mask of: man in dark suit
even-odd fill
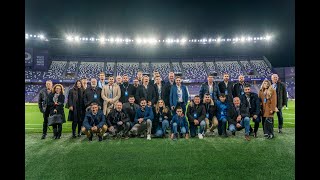
[[[143,75],[142,81],[143,81],[142,85],[140,85],[136,91],[136,96],[135,94],[136,102],[139,103],[140,103],[140,99],[143,98],[145,98],[147,101],[147,105],[150,107],[156,103],[156,96],[155,89],[153,85],[149,83],[149,78],[146,74],[144,77]]]
[[[229,75],[228,73],[224,73],[223,77],[223,81],[218,84],[219,89],[220,93],[224,93],[225,94],[227,98],[226,100],[231,103],[233,103],[233,97],[232,93],[233,87],[233,83],[229,81]]]

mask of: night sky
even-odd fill
[[[184,35],[190,38],[216,37],[217,35],[221,35],[226,38],[244,35],[262,35],[265,33],[272,33],[276,35],[276,39],[271,44],[266,47],[251,47],[250,51],[254,50],[267,57],[274,67],[295,66],[295,5],[293,0],[234,0],[206,1],[202,0],[194,1],[180,1],[168,0],[156,1],[152,0],[144,1],[125,1],[121,0],[111,1],[105,0],[101,1],[77,0],[54,0],[50,1],[36,0],[25,0],[25,24],[26,32],[43,32],[50,37],[59,37],[63,38],[65,33],[76,32],[87,35],[97,35],[103,32],[107,35],[116,35],[129,36],[133,38],[139,35],[158,35],[160,39],[165,39],[169,36],[180,37]],[[197,51],[193,49],[193,55],[208,55],[215,49],[213,47],[205,52],[197,54]],[[217,49],[228,48],[226,45]]]

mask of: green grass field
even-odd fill
[[[284,134],[275,133],[275,138],[271,140],[263,139],[261,125],[258,134],[258,138],[252,139],[248,142],[244,140],[244,134],[243,130],[237,133],[236,137],[221,138],[223,137],[208,137],[201,140],[196,138],[187,140],[181,138],[177,141],[173,141],[169,139],[159,139],[153,138],[150,142],[142,138],[134,138],[127,140],[120,139],[106,140],[99,142],[95,136],[92,142],[88,142],[85,137],[75,139],[71,139],[71,129],[70,122],[64,123],[62,138],[58,140],[51,139],[52,130],[49,130],[47,139],[43,140],[40,139],[42,130],[42,117],[36,105],[26,105],[25,121],[26,125],[25,150],[25,179],[101,179],[211,179],[277,179],[295,179],[295,108],[294,101],[289,101],[289,110],[283,110],[284,116]],[[277,128],[277,119],[275,125]]]

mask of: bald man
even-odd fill
[[[227,118],[229,126],[229,131],[231,131],[234,136],[236,131],[240,131],[241,129],[245,128],[245,140],[250,141],[249,132],[250,134],[250,116],[249,109],[243,102],[242,104],[239,97],[235,97],[234,99],[233,97],[233,103],[231,107],[228,110]]]
[[[233,97],[240,97],[240,96],[245,94],[244,89],[245,81],[244,81],[245,79],[243,75],[239,75],[238,80],[240,82],[238,82],[234,84],[232,92],[233,92]]]

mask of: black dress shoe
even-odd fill
[[[92,132],[89,138],[89,141],[92,141],[93,135],[93,134]]]
[[[102,136],[99,135],[98,138],[99,142],[102,141]]]
[[[235,132],[232,132],[232,135],[235,136]]]
[[[46,138],[46,134],[43,134],[41,138],[41,139],[45,139]]]
[[[76,136],[81,137],[81,133],[80,133]]]
[[[76,138],[76,135],[74,134],[73,133],[72,138]]]
[[[282,133],[282,129],[280,129],[279,128],[278,133]]]

